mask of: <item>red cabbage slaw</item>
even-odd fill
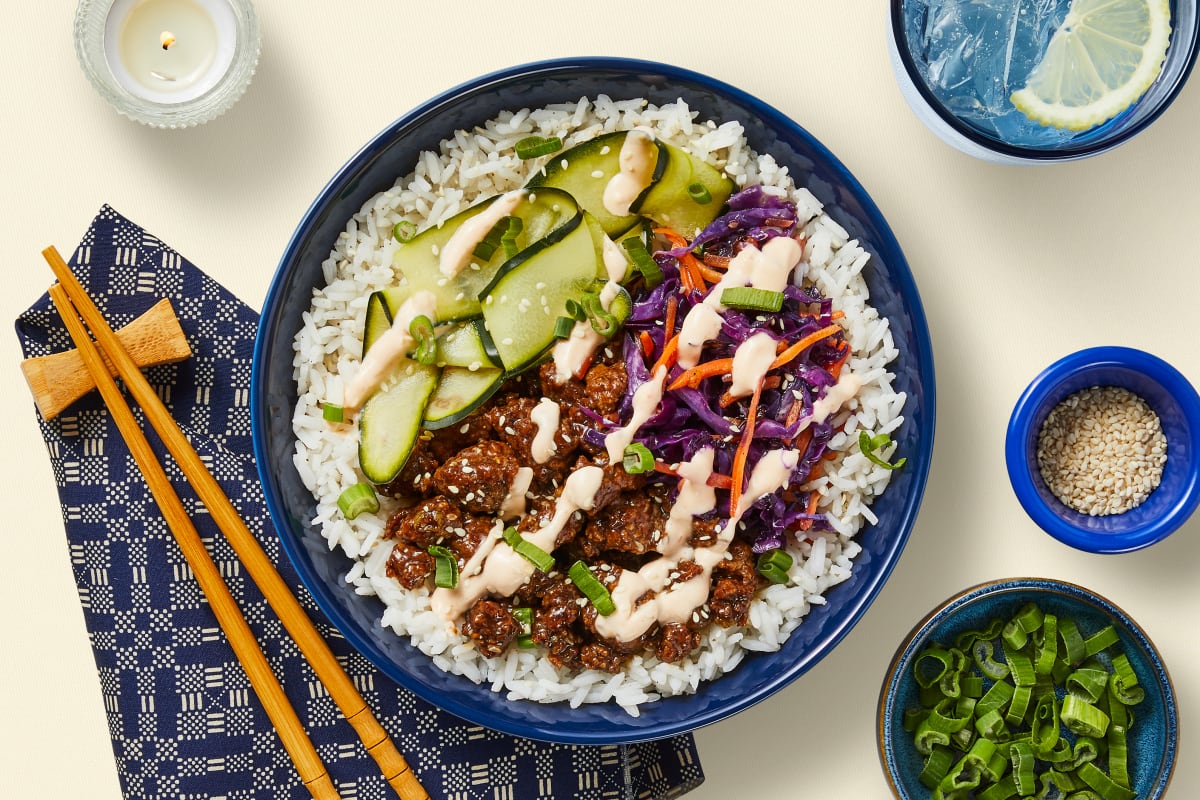
[[[710,266],[709,277],[745,246],[761,246],[777,236],[798,236],[796,205],[753,185],[732,196],[725,212],[687,244],[653,254],[664,275],[662,283],[649,292],[640,292],[625,326],[624,359],[629,384],[616,423],[631,417],[633,393],[650,378],[650,371],[691,308],[702,302],[707,293],[682,274],[681,260],[691,256]],[[797,449],[800,459],[792,474],[791,485],[800,486],[826,456],[834,430],[829,420],[810,421],[814,404],[834,383],[851,349],[841,330],[804,349],[790,361],[768,372],[763,381],[743,475],[748,477],[757,461],[770,450]],[[659,409],[638,431],[634,439],[657,457],[660,480],[673,481],[671,466],[687,460],[705,446],[715,449],[714,473],[731,478],[752,398],[722,399],[728,386],[719,375],[705,378],[695,387],[668,388],[684,370],[672,363]],[[782,309],[775,313],[726,308],[719,336],[704,347],[701,363],[732,357],[737,346],[755,334],[764,333],[788,346],[833,323],[832,303],[815,289],[787,286]],[[789,532],[831,529],[825,515],[817,513],[814,493],[786,488],[758,500],[741,518],[740,528],[757,553],[784,546]],[[707,517],[730,517],[730,491],[718,491],[718,505]],[[676,305],[671,332],[665,331],[664,310],[670,302]],[[715,485],[729,487],[719,476]]]

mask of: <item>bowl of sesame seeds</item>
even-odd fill
[[[1006,439],[1006,466],[1017,499],[1036,524],[1055,538],[1077,549],[1097,553],[1122,553],[1144,548],[1167,537],[1186,521],[1200,503],[1200,395],[1180,372],[1158,357],[1134,348],[1108,346],[1080,350],[1050,365],[1030,383],[1013,408]]]

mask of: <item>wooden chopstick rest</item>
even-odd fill
[[[26,359],[20,365],[39,411],[45,420],[51,420],[73,403],[96,387],[78,350],[73,349],[49,355]],[[117,331],[117,336],[140,369],[185,360],[192,352],[169,300],[164,298],[129,324]],[[104,360],[110,374],[117,375],[117,369],[106,356]]]

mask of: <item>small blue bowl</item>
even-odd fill
[[[877,743],[881,763],[892,792],[898,800],[928,800],[930,793],[918,780],[925,758],[916,750],[912,734],[903,731],[904,711],[918,705],[918,688],[912,672],[915,658],[932,641],[951,645],[958,634],[985,627],[994,618],[1010,619],[1025,603],[1036,602],[1044,612],[1074,619],[1086,636],[1112,623],[1119,636],[1121,645],[1145,692],[1145,699],[1132,709],[1135,717],[1128,739],[1130,781],[1139,800],[1156,800],[1164,795],[1175,767],[1179,733],[1179,724],[1175,693],[1165,665],[1146,633],[1123,611],[1104,598],[1080,586],[1052,579],[1018,578],[979,584],[948,599],[927,615],[901,643],[888,670],[880,694],[877,717]]]
[[[1006,439],[1006,463],[1012,487],[1025,511],[1047,533],[1068,545],[1091,553],[1119,553],[1133,551],[1161,541],[1185,522],[1200,503],[1200,396],[1183,375],[1161,359],[1139,350],[1122,347],[1099,347],[1078,351],[1048,366],[1024,391],[1013,410]],[[1075,512],[1053,495],[1041,475],[1036,458],[1038,435],[1049,412],[1069,395],[1093,386],[1117,386],[1139,395],[1158,416],[1167,442],[1167,461],[1160,485],[1144,503],[1122,514],[1095,517]]]
[[[529,64],[486,75],[443,93],[398,119],[351,157],[316,198],[287,245],[264,303],[253,359],[250,402],[255,453],[268,507],[284,548],[316,602],[347,640],[386,675],[432,704],[479,725],[526,738],[577,744],[615,744],[659,739],[715,722],[764,700],[813,667],[845,637],[878,594],[899,559],[917,514],[932,458],[935,401],[934,368],[930,336],[914,278],[887,222],[863,187],[825,147],[793,120],[745,92],[699,73],[653,62],[611,58],[575,58]],[[614,704],[586,704],[580,707],[513,700],[438,668],[428,656],[378,623],[384,607],[376,598],[359,596],[343,579],[352,563],[340,552],[332,552],[313,523],[315,503],[291,462],[296,442],[290,419],[297,400],[291,344],[316,287],[324,284],[321,265],[347,221],[369,198],[412,170],[419,154],[461,128],[469,130],[507,109],[534,108],[604,93],[615,100],[642,98],[659,105],[682,98],[704,119],[742,121],[750,146],[788,167],[793,178],[823,201],[827,212],[872,254],[865,275],[874,305],[890,320],[898,355],[892,366],[895,390],[906,393],[905,422],[894,434],[908,462],[872,507],[879,521],[856,536],[864,551],[856,558],[850,579],[827,592],[827,603],[814,609],[778,652],[749,655],[734,671],[688,694],[646,704],[635,718]]]

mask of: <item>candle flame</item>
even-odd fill
[[[168,50],[176,41],[176,37],[169,31],[163,31],[160,35],[160,42],[163,50]]]

